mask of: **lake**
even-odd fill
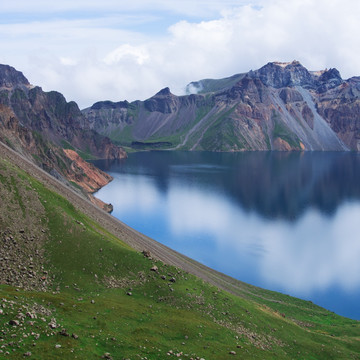
[[[345,152],[286,152],[211,153],[207,152],[158,152],[130,153],[128,159],[119,161],[95,161],[96,165],[113,176],[114,180],[95,195],[102,200],[114,204],[113,215],[130,226],[164,244],[208,266],[242,281],[261,287],[309,300],[341,315],[360,320],[360,154]]]

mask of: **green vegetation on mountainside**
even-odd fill
[[[101,358],[126,359],[188,359],[192,358],[217,359],[360,359],[360,327],[358,322],[338,316],[311,303],[280,294],[258,289],[244,298],[227,293],[180,269],[168,265],[137,252],[80,212],[66,200],[6,161],[0,160],[0,178],[1,206],[0,225],[1,257],[13,264],[12,272],[2,271],[0,290],[0,357],[11,359],[23,359],[25,353],[31,359],[97,359]],[[17,279],[24,283],[24,279],[40,285],[26,289],[15,286]]]
[[[279,138],[285,141],[293,148],[297,150],[300,150],[301,148],[300,144],[300,140],[297,135],[290,130],[285,124],[281,122],[279,114],[278,114],[274,111],[273,110],[272,119],[274,121],[273,138],[274,139]]]

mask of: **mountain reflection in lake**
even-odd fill
[[[360,219],[360,155],[353,153],[290,153],[262,152],[240,153],[146,152],[132,154],[124,161],[99,161],[95,164],[115,177],[114,181],[99,191],[96,196],[114,205],[113,215],[129,225],[151,237],[207,265],[248,283],[308,299],[340,314],[360,320],[360,310],[358,306],[360,298],[360,239],[358,223]]]

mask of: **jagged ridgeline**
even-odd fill
[[[208,79],[190,83],[187,87],[187,96],[176,96],[170,92],[169,88],[165,88],[149,99],[130,103],[126,101],[114,102],[109,101],[97,102],[91,107],[83,110],[89,127],[111,138],[115,143],[135,148],[158,148],[192,150],[229,151],[260,150],[360,150],[360,121],[358,116],[360,108],[360,76],[343,80],[337,70],[309,71],[298,62],[288,63],[271,62],[258,70],[218,80]]]
[[[76,103],[72,101],[68,103],[62,94],[56,91],[44,92],[40,87],[31,85],[22,73],[7,65],[0,65],[0,95],[1,113],[4,114],[1,125],[9,130],[16,130],[25,134],[28,130],[32,131],[32,135],[26,135],[35,139],[41,137],[44,142],[49,141],[62,147],[75,149],[81,152],[84,157],[115,158],[120,158],[124,156],[124,151],[118,147],[113,145],[109,139],[97,133],[91,129]],[[11,146],[11,141],[9,138],[6,142]],[[6,121],[5,118],[12,118]],[[27,139],[29,144],[31,139]]]

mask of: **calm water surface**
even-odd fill
[[[339,314],[356,319],[360,318],[360,153],[240,153],[144,152],[132,154],[124,161],[100,161],[95,164],[112,175],[115,179],[95,195],[101,199],[114,205],[113,215],[125,223],[164,244],[226,274],[251,284],[310,300]]]

